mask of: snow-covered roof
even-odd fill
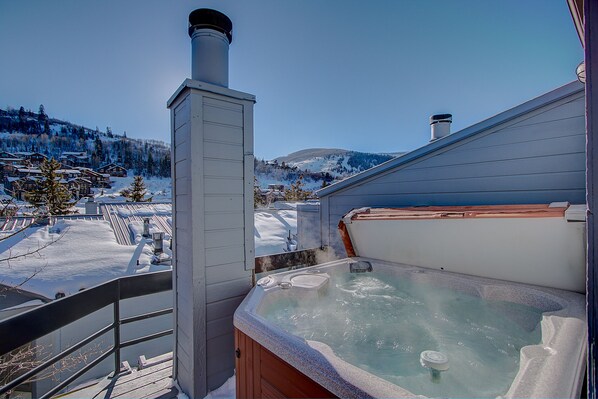
[[[140,241],[143,231],[143,218],[150,218],[150,232],[161,231],[169,238],[172,233],[172,203],[108,203],[100,205],[101,213],[110,221],[115,233],[116,237],[118,243],[124,245],[133,245]]]
[[[140,269],[137,263],[136,247],[119,245],[116,241],[110,223],[101,219],[89,220],[74,218],[59,219],[54,226],[40,226],[30,227],[6,240],[0,241],[0,284],[11,285],[20,284],[29,277],[35,276],[23,284],[23,289],[42,295],[47,298],[54,299],[57,292],[71,294],[117,277],[139,273]],[[149,248],[142,248],[142,252],[152,253]],[[154,271],[149,267],[145,267],[142,271]],[[16,258],[14,257],[25,254],[31,255]]]
[[[87,168],[82,168],[80,169],[83,174],[93,175],[98,176],[104,176],[104,174],[99,173]]]
[[[143,232],[143,218],[150,217],[150,232],[159,231],[165,232],[166,237],[170,237],[172,233],[172,203],[106,203],[100,205],[101,212],[111,223],[119,243],[125,245],[132,245],[139,241]],[[286,246],[286,239],[289,229],[294,236],[297,232],[297,211],[291,206],[287,206],[288,209],[278,209],[256,210],[254,214],[255,230],[255,252],[257,256],[284,252]]]
[[[21,155],[26,157],[30,157],[34,155],[38,155],[43,157],[46,158],[47,158],[45,155],[38,152],[16,152],[13,154],[17,155]]]
[[[6,151],[2,151],[1,153],[0,151],[0,155],[2,155],[2,158],[9,159],[20,159],[14,154]]]
[[[108,163],[110,164],[106,164],[99,167],[98,169],[103,169],[113,166],[117,165],[113,163]]]
[[[20,168],[19,167],[18,172],[23,173],[40,174],[42,173],[40,169],[34,168]]]

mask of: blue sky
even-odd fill
[[[49,115],[103,130],[109,125],[117,134],[126,131],[128,136],[170,141],[169,116],[165,102],[190,72],[190,40],[187,34],[187,16],[193,9],[207,7],[221,10],[233,20],[233,42],[230,49],[230,88],[256,94],[255,120],[255,155],[267,159],[310,147],[342,148],[370,152],[408,151],[428,143],[430,114],[452,112],[454,132],[575,79],[575,67],[584,57],[565,0],[436,1],[262,0],[104,0],[18,1],[0,0],[0,107],[22,105],[35,111],[43,103]]]

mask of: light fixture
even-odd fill
[[[580,82],[585,84],[586,79],[585,62],[583,61],[577,66],[576,71],[576,73],[577,77]]]

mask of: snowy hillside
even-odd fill
[[[40,104],[40,109],[35,113],[22,107],[18,110],[9,107],[5,110],[0,108],[0,151],[6,151],[10,153],[27,151],[32,152],[38,152],[58,160],[64,152],[79,152],[86,153],[87,166],[96,169],[101,166],[113,162],[144,176],[155,176],[170,177],[170,145],[161,141],[127,138],[125,132],[120,135],[112,132],[111,128],[107,126],[103,132],[97,127],[93,129],[50,117],[46,113],[44,107]]]
[[[345,178],[378,165],[405,153],[386,153],[382,154],[368,153],[339,149],[329,149],[315,148],[302,150],[276,159],[279,164],[283,164],[303,170],[314,172],[319,172],[328,173],[336,178]]]
[[[312,148],[299,151],[277,158],[272,161],[256,160],[255,171],[256,178],[260,187],[265,188],[270,184],[283,184],[287,187],[292,183],[296,181],[299,176],[303,176],[304,188],[310,190],[315,190],[339,180],[343,179],[371,168],[403,154],[402,152],[380,154],[368,153],[339,149]]]

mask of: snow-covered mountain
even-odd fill
[[[312,148],[295,152],[288,155],[279,157],[271,161],[255,160],[255,174],[259,185],[264,189],[269,184],[283,184],[287,187],[292,183],[296,182],[299,176],[303,176],[304,188],[310,190],[314,190],[368,169],[404,153],[387,153],[383,154],[367,153],[341,149]]]
[[[400,152],[394,153],[369,153],[340,149],[313,148],[299,151],[275,159],[279,164],[283,164],[312,172],[321,172],[328,173],[336,178],[344,178],[371,168],[379,164],[401,155],[405,153]]]

